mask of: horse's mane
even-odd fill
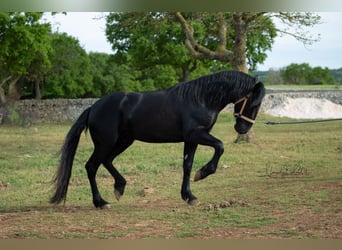
[[[185,82],[180,83],[174,86],[169,89],[170,92],[175,94],[184,100],[186,100],[191,103],[198,104],[208,104],[206,105],[216,104],[224,102],[227,102],[227,100],[233,100],[237,98],[241,95],[241,92],[246,93],[253,88],[257,81],[256,78],[244,73],[237,71],[221,71],[216,73],[208,75],[192,80]]]

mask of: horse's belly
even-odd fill
[[[135,139],[140,140],[146,142],[154,142],[158,143],[163,142],[179,142],[183,140],[182,130],[178,122],[173,122],[169,120],[165,119],[156,121],[157,120],[150,119],[149,120],[147,116],[146,119],[130,124],[130,129]]]
[[[157,127],[155,128],[149,129],[147,130],[143,129],[139,130],[139,128],[138,128],[133,131],[134,137],[138,140],[146,142],[158,143],[169,142],[179,142],[183,141],[183,137],[181,133],[181,131],[175,131],[174,129],[166,130],[158,129]]]

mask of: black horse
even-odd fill
[[[115,180],[114,191],[117,201],[123,195],[126,183],[125,179],[112,164],[113,160],[136,140],[155,143],[184,142],[183,179],[181,189],[181,197],[191,205],[197,200],[190,190],[190,176],[195,152],[198,144],[213,147],[215,151],[213,158],[195,174],[194,180],[197,181],[205,178],[209,175],[215,173],[219,159],[224,151],[223,143],[209,133],[216,121],[219,112],[229,103],[234,103],[234,114],[236,118],[235,130],[240,134],[246,134],[253,124],[265,93],[264,85],[255,78],[243,73],[235,71],[223,71],[181,83],[162,91],[141,92],[114,92],[100,99],[89,108],[85,110],[71,128],[66,137],[65,142],[61,150],[61,156],[58,170],[55,178],[56,190],[50,202],[55,203],[65,202],[73,161],[81,134],[84,129],[89,129],[94,146],[94,151],[85,166],[93,195],[93,204],[98,208],[103,208],[110,205],[100,195],[95,178],[98,169],[101,163],[108,170]]]

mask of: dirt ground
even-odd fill
[[[271,239],[296,238],[342,239],[342,200],[334,204],[328,204],[332,208],[324,211],[312,211],[309,207],[303,206],[299,209],[294,210],[290,215],[280,208],[276,208],[271,211],[267,212],[267,205],[265,204],[266,213],[271,213],[276,222],[257,228],[235,227],[227,227],[191,228],[188,234],[179,235],[176,227],[184,227],[184,223],[174,224],[171,218],[160,220],[149,219],[139,220],[130,214],[116,213],[115,208],[103,210],[97,210],[91,207],[74,206],[40,207],[27,208],[20,211],[0,212],[0,239],[17,238],[111,238],[129,239],[152,238],[173,238],[226,239]],[[133,205],[136,210],[160,210],[178,213],[184,209],[178,207],[187,205],[185,203],[173,204],[166,200],[155,200],[152,195]],[[193,208],[204,211],[222,209],[231,209],[231,206],[249,206],[248,201],[226,201],[215,204],[200,204]],[[342,184],[323,187],[333,192],[340,192]],[[205,217],[197,219],[199,224],[204,223]]]

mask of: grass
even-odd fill
[[[137,142],[115,160],[116,167],[126,178],[128,182],[125,194],[119,202],[115,201],[113,193],[113,180],[103,167],[99,169],[97,180],[103,197],[112,203],[112,208],[107,210],[97,210],[92,207],[90,190],[84,166],[93,149],[90,135],[83,135],[76,155],[66,205],[53,206],[48,203],[52,190],[51,182],[58,162],[58,151],[71,124],[38,124],[27,128],[8,126],[0,126],[0,219],[1,223],[0,238],[175,238],[341,238],[342,212],[341,208],[342,200],[342,127],[341,122],[318,123],[312,124],[267,126],[262,124],[256,124],[253,129],[256,137],[254,143],[242,144],[233,144],[236,135],[233,128],[233,119],[231,114],[222,114],[213,130],[213,134],[222,140],[225,146],[225,152],[221,159],[217,173],[200,182],[191,183],[193,193],[201,200],[198,206],[189,206],[180,199],[180,188],[182,177],[182,144],[149,144]],[[212,149],[200,146],[196,152],[193,174],[212,157]],[[259,120],[276,119],[260,113]],[[143,188],[151,188],[152,194],[143,195]],[[227,207],[219,205],[227,201],[231,201]]]

